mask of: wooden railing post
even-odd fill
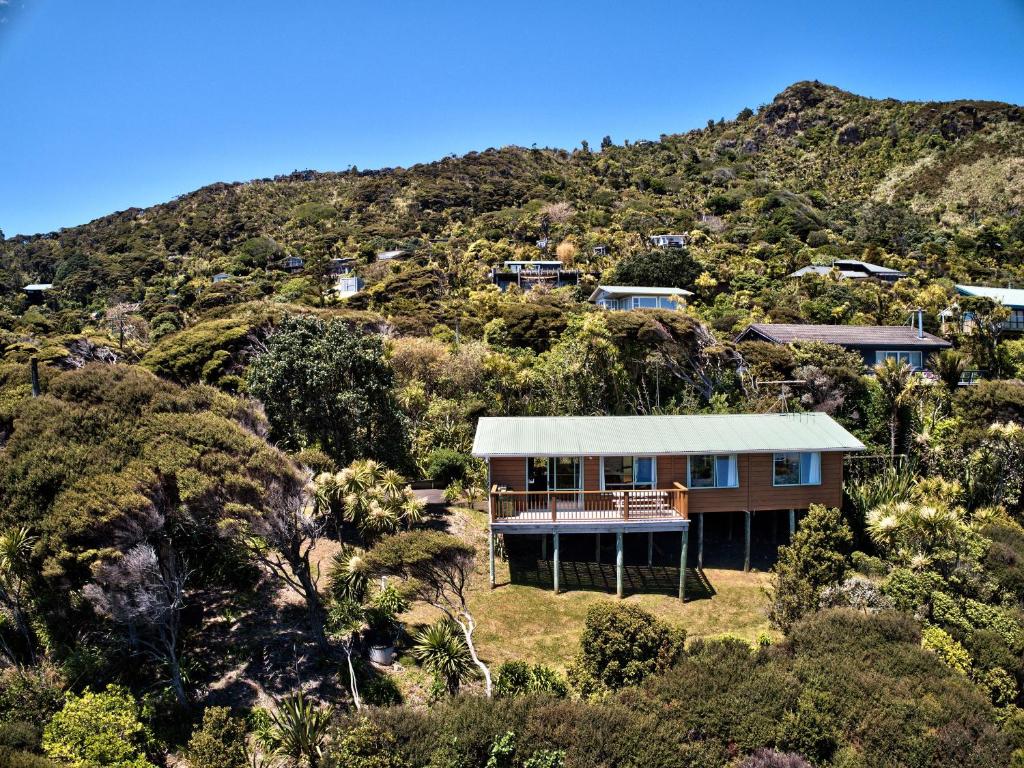
[[[628,521],[629,517],[630,492],[627,490],[623,492],[623,519]]]
[[[552,522],[557,522],[557,498],[554,494],[550,498],[551,518]]]
[[[495,500],[498,488],[496,484],[491,486],[488,502],[489,519],[492,523],[496,520],[495,505]],[[498,498],[498,503],[500,506],[500,498]]]

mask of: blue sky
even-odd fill
[[[309,168],[329,170],[405,165],[477,149],[510,144],[571,147],[609,135],[618,143],[687,130],[766,102],[792,81],[815,78],[864,95],[910,99],[985,98],[1024,104],[1024,0],[805,2],[516,2],[325,2],[244,0],[0,0],[0,228],[9,236],[58,229],[129,207],[150,205],[216,181],[239,181]]]

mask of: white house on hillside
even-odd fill
[[[679,288],[665,287],[623,286],[603,285],[597,288],[588,300],[604,309],[615,310],[654,309],[676,309],[685,304],[687,296],[691,296],[692,292]]]

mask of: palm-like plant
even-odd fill
[[[328,504],[337,501],[344,506],[344,518],[355,525],[363,535],[370,538],[396,532],[402,527],[409,528],[422,520],[424,503],[416,497],[401,474],[372,460],[358,460],[338,473],[317,476],[317,498]]]
[[[8,531],[0,537],[0,623],[9,622],[23,638],[26,650],[31,658],[33,651],[33,644],[28,615],[29,567],[33,549],[38,539],[26,526]],[[0,638],[0,650],[12,664],[19,664],[17,654]]]
[[[936,355],[933,355],[930,361],[930,368],[950,394],[956,391],[959,386],[962,376],[966,368],[966,360],[963,354],[956,350],[948,349]]]
[[[908,363],[889,358],[874,367],[880,396],[888,415],[890,434],[890,455],[895,456],[896,452],[901,410],[912,403],[919,386],[919,377]]]
[[[413,654],[427,670],[443,681],[446,689],[450,695],[457,695],[462,682],[469,674],[473,667],[473,662],[464,638],[458,628],[449,620],[441,620],[422,631],[416,636]]]
[[[365,599],[368,585],[368,576],[364,551],[356,547],[345,545],[332,558],[328,573],[329,590],[333,599],[338,601],[350,600],[360,604]]]
[[[268,744],[276,754],[288,757],[296,761],[306,760],[311,768],[316,768],[321,762],[323,755],[323,748],[333,714],[333,709],[329,706],[320,707],[307,700],[301,690],[279,702],[277,709],[270,714],[271,726],[267,735]]]

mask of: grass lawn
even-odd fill
[[[470,606],[478,625],[476,637],[481,656],[493,666],[511,658],[542,663],[565,670],[575,653],[588,607],[602,601],[616,602],[616,595],[595,591],[571,591],[556,595],[550,589],[510,584],[507,563],[497,561],[497,589],[489,590],[487,576],[486,514],[475,510],[451,508],[448,514],[449,530],[475,544],[479,554],[471,589]],[[769,577],[763,573],[708,569],[705,574],[715,593],[712,597],[680,603],[675,597],[653,594],[628,595],[622,602],[639,606],[663,619],[686,629],[690,638],[732,634],[752,642],[762,632],[772,634],[765,615],[765,599],[761,589]],[[437,610],[425,605],[415,605],[404,618],[410,624],[427,624],[437,619]]]

